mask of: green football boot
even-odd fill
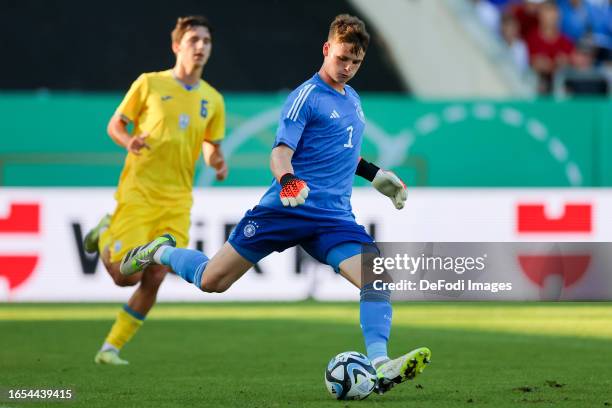
[[[144,245],[134,248],[127,253],[123,258],[120,265],[120,271],[122,275],[129,276],[142,271],[148,266],[155,263],[153,257],[153,256],[158,249],[163,246],[176,246],[176,239],[170,234],[165,234]]]
[[[128,365],[129,362],[120,358],[118,352],[111,350],[107,350],[105,351],[100,351],[95,355],[94,361],[96,364],[115,365]]]
[[[418,374],[422,373],[426,366],[430,363],[431,357],[431,351],[425,347],[420,347],[398,358],[388,361],[377,368],[378,381],[374,391],[379,394],[383,394],[391,389],[395,385],[414,378]]]
[[[106,214],[99,222],[96,226],[87,233],[83,241],[85,252],[92,254],[98,252],[98,244],[101,232],[109,227],[111,218],[111,214]]]

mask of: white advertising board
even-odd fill
[[[533,241],[572,242],[612,242],[612,191],[601,189],[411,189],[406,207],[400,211],[395,210],[387,198],[368,188],[357,188],[353,196],[353,208],[357,219],[381,242],[528,242]],[[8,188],[0,190],[0,301],[125,301],[134,289],[116,287],[99,261],[85,255],[79,242],[88,229],[94,225],[102,215],[114,209],[113,189],[97,188]],[[265,259],[223,294],[205,294],[174,276],[168,276],[159,293],[159,301],[272,300],[298,300],[310,297],[323,300],[345,300],[358,298],[358,292],[328,267],[298,255],[294,248],[280,254],[275,253]],[[204,248],[204,252],[211,255],[222,245],[231,226],[239,221],[246,210],[256,204],[265,189],[259,188],[218,188],[196,191],[192,213],[191,246]],[[541,299],[543,283],[525,273],[521,293],[531,299]],[[590,294],[581,285],[593,286],[587,269],[582,277],[565,288],[575,292],[575,299]],[[608,281],[605,290],[599,292],[603,297],[612,295],[612,286]],[[598,264],[608,264],[601,254]]]

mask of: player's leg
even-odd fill
[[[141,273],[142,277],[139,286],[128,302],[129,307],[143,317],[147,316],[156,301],[158,291],[167,273],[170,272],[170,268],[162,265],[150,265],[145,273]],[[170,232],[175,238],[176,245],[180,247],[186,247],[189,241],[190,213],[190,207],[170,207],[164,210],[157,208],[158,215],[155,229],[150,233],[150,237],[159,235],[163,232]]]
[[[106,214],[99,220],[98,224],[88,231],[83,240],[83,246],[85,251],[92,254],[98,252],[99,244],[99,240],[102,233],[107,230],[110,224],[111,218],[111,214]]]
[[[100,255],[100,259],[104,267],[107,272],[111,277],[116,285],[120,287],[134,286],[140,282],[142,275],[142,273],[135,274],[130,276],[124,276],[120,271],[120,262],[111,262],[111,254],[110,250],[107,245],[102,251]]]
[[[162,266],[152,265],[147,272],[142,274],[139,286],[127,303],[130,309],[136,312],[140,315],[144,317],[149,313],[156,301],[158,291],[166,275],[169,271],[169,268]]]
[[[300,220],[288,219],[288,216],[257,206],[253,210],[249,210],[238,224],[223,247],[210,259],[204,254],[198,251],[174,247],[172,235],[164,235],[140,247],[136,247],[127,253],[122,262],[121,273],[128,275],[141,271],[148,265],[152,264],[169,266],[177,275],[205,292],[223,292],[248,271],[253,265],[273,251],[281,251],[292,245],[301,236],[295,237],[295,234],[309,234],[309,225],[299,225]]]
[[[132,338],[142,325],[144,320],[144,316],[132,309],[128,301],[118,312],[114,322],[101,347],[95,357],[94,362],[98,364],[123,365],[129,364],[128,362],[120,358],[119,354],[124,345]],[[135,286],[141,279],[142,273],[126,277],[122,275],[119,270],[119,262],[110,262],[108,249],[106,249],[101,256],[106,269],[118,286]]]
[[[316,259],[329,265],[360,290],[360,321],[366,345],[367,354],[376,368],[390,359],[387,354],[387,346],[391,325],[392,310],[389,291],[375,291],[371,286],[362,281],[361,266],[363,248],[369,248],[366,256],[379,252],[371,238],[362,227],[352,222],[335,222],[333,228],[326,228],[310,241],[301,243],[302,247]]]
[[[293,245],[295,241],[300,239],[301,234],[310,234],[311,227],[302,220],[296,219],[290,214],[280,213],[276,210],[268,209],[264,207],[257,206],[247,212],[231,233],[229,238],[222,248],[207,264],[201,274],[196,279],[200,279],[202,290],[208,292],[223,292],[239,279],[255,264],[273,251],[281,251]]]
[[[218,252],[211,259],[199,251],[179,248],[174,248],[171,235],[162,236],[151,242],[128,252],[122,261],[121,272],[126,275],[139,272],[149,264],[165,265],[170,267],[177,275],[205,292],[223,292],[248,271],[254,264],[274,250],[278,250],[288,243],[286,238],[276,233],[283,228],[288,229],[289,223],[283,224],[280,220],[279,213],[257,207],[248,211],[232,232],[228,240]]]
[[[367,258],[379,256],[379,251],[373,240],[363,227],[352,221],[345,221],[337,220],[323,226],[316,238],[310,244],[315,253],[325,254],[325,262],[331,266],[351,283],[360,289],[360,322],[368,356],[377,370],[379,377],[377,392],[382,393],[387,391],[395,384],[406,380],[421,372],[430,359],[431,353],[428,348],[418,348],[396,359],[389,359],[387,352],[387,346],[390,334],[392,315],[391,297],[389,290],[381,290],[374,285],[375,279],[389,280],[386,275],[378,276],[374,279],[372,274],[362,273],[362,263],[367,264]]]
[[[110,234],[106,233],[110,226],[112,215],[106,214],[99,220],[98,224],[88,231],[83,240],[83,246],[86,252],[92,254],[99,253],[99,258],[107,271],[115,283],[119,286],[132,286],[139,282],[141,275],[136,275],[128,277],[122,275],[119,270],[119,262],[111,263],[110,256],[111,258],[109,244]],[[100,238],[105,235],[105,239]]]
[[[365,342],[367,355],[376,369],[389,360],[387,349],[390,334],[392,318],[392,308],[390,298],[390,292],[386,290],[375,290],[372,283],[362,275],[362,256],[374,256],[377,250],[374,245],[365,245],[355,242],[345,242],[334,247],[328,252],[327,262],[345,278],[360,290],[360,322]],[[364,247],[370,250],[362,254]]]
[[[120,273],[120,259],[132,242],[137,242],[147,237],[147,232],[153,229],[152,216],[148,215],[155,212],[145,207],[120,205],[111,219],[108,229],[100,234],[98,245],[101,253],[100,257],[106,269],[118,286],[132,286],[141,282],[143,274],[139,273],[131,276],[125,276]],[[100,364],[123,365],[128,363],[119,357],[120,351],[133,337],[141,327],[148,312],[154,301],[157,291],[156,282],[163,280],[166,271],[155,271],[136,291],[130,300],[119,311],[115,321],[107,335],[100,350],[96,355],[94,361]]]
[[[357,248],[348,244],[344,244],[332,249],[329,255],[331,259],[340,259],[345,256],[352,255],[338,263],[338,268],[343,276],[352,283],[360,288],[360,321],[365,341],[368,356],[376,368],[379,379],[375,391],[382,394],[390,390],[394,385],[413,378],[418,374],[422,372],[431,359],[431,351],[425,347],[421,347],[394,359],[390,359],[387,354],[387,346],[391,329],[392,309],[389,290],[376,289],[373,279],[362,272],[362,263],[365,257],[372,257],[378,255],[371,252],[351,255]],[[385,280],[386,278],[383,274],[380,279]]]
[[[253,263],[238,253],[230,243],[226,242],[222,248],[210,259],[199,251],[168,246],[161,246],[154,255],[153,262],[169,266],[175,273],[186,281],[193,284],[204,292],[215,293],[220,293],[225,291],[252,267]]]
[[[140,283],[128,301],[118,313],[115,321],[106,337],[102,346],[95,358],[95,362],[100,364],[123,365],[129,363],[118,356],[123,347],[137,334],[144,322],[146,317],[156,301],[157,293],[169,269],[162,266],[151,266],[149,271],[126,277],[119,272],[119,261],[111,264],[111,276],[121,276],[114,281],[120,286],[130,286]]]

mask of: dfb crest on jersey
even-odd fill
[[[243,233],[245,237],[249,238],[254,236],[257,230],[258,226],[256,222],[252,221],[248,221],[243,230]]]
[[[179,119],[179,127],[182,129],[186,129],[189,124],[190,119],[189,115],[185,114],[180,114]]]
[[[365,116],[360,104],[356,102],[355,106],[358,117],[364,124],[365,122]]]

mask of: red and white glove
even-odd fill
[[[390,198],[397,210],[404,207],[407,196],[407,191],[406,186],[400,178],[392,172],[381,169],[379,169],[371,183],[374,188],[384,195]]]
[[[282,203],[285,207],[289,206],[294,207],[298,205],[304,204],[310,190],[305,181],[301,180],[291,173],[287,173],[281,177],[279,182],[281,186],[280,197]]]

